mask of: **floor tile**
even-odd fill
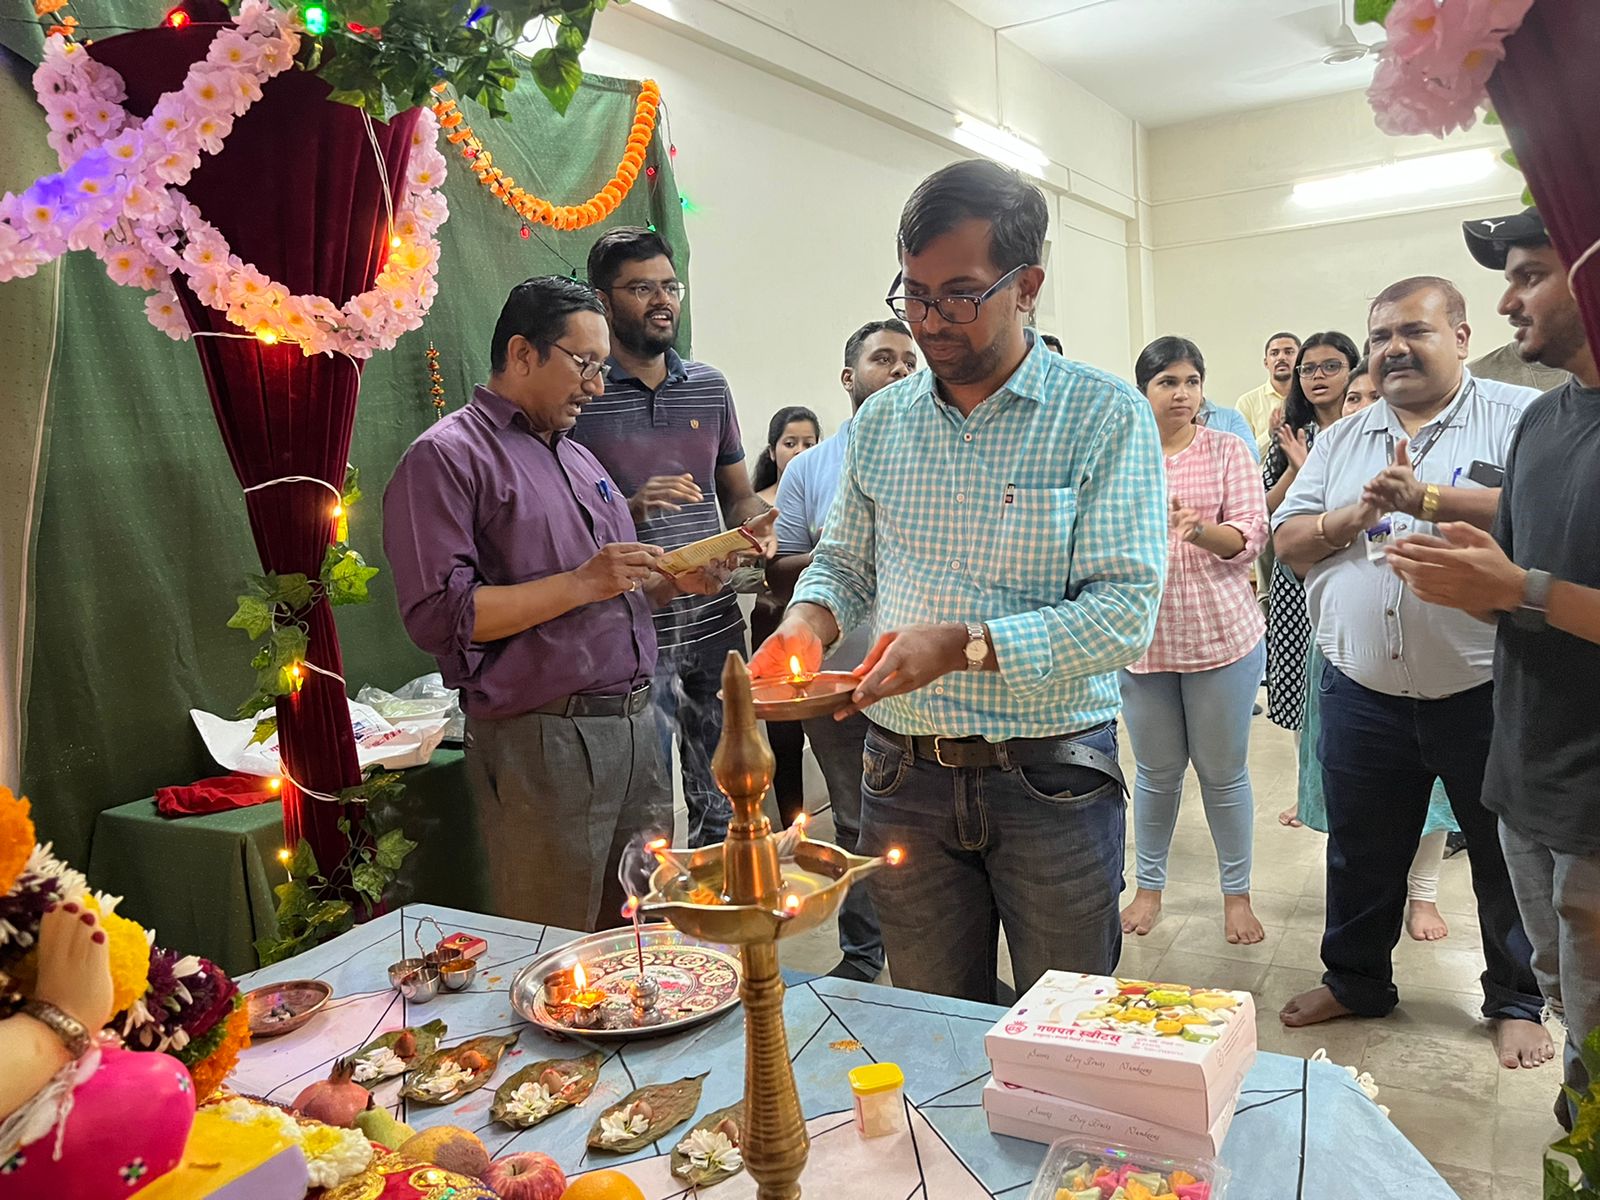
[[[1266,973],[1267,964],[1237,961],[1195,953],[1185,949],[1175,948],[1166,952],[1156,969],[1163,981],[1182,983],[1194,986],[1256,991]]]
[[[1252,944],[1232,944],[1227,941],[1224,921],[1220,914],[1213,915],[1197,912],[1188,918],[1184,928],[1182,942],[1188,949],[1214,957],[1253,963],[1267,963],[1271,961],[1278,941],[1284,934],[1283,928],[1263,924],[1266,936],[1263,941]]]
[[[1460,1200],[1495,1200],[1495,1179],[1490,1173],[1446,1165],[1436,1167],[1440,1174],[1455,1191]]]
[[[1430,1091],[1383,1088],[1377,1101],[1388,1107],[1394,1124],[1436,1165],[1451,1165],[1481,1172],[1494,1172],[1494,1139],[1486,1135],[1487,1120],[1492,1120],[1491,1111],[1481,1102],[1441,1098]],[[1418,1086],[1432,1088],[1432,1080],[1416,1080]]]
[[[1391,1027],[1373,1031],[1360,1065],[1382,1087],[1414,1088],[1426,1080],[1429,1091],[1440,1097],[1484,1104],[1494,1096],[1500,1067],[1489,1057],[1482,1055],[1463,1055],[1459,1043]]]
[[[1272,961],[1273,965],[1321,973],[1324,967],[1321,957],[1322,931],[1320,921],[1316,929],[1296,927],[1287,927],[1276,941]]]
[[[1545,1149],[1564,1134],[1550,1112],[1542,1114],[1512,1109],[1497,1110],[1493,1142],[1494,1170],[1496,1174],[1524,1180],[1539,1180],[1542,1174]]]

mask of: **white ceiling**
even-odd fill
[[[1350,0],[953,0],[958,5],[1036,57],[1146,126],[1156,126],[1366,87],[1376,61],[1371,57],[1334,67],[1321,63],[1349,10]],[[1354,25],[1355,37],[1368,44],[1381,40],[1381,29]]]

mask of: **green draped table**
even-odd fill
[[[119,911],[156,932],[158,943],[209,958],[234,976],[257,968],[254,942],[276,934],[274,887],[287,879],[277,856],[283,845],[281,801],[206,815],[168,819],[159,815],[152,797],[102,811],[95,822],[87,872],[96,889],[125,897]],[[405,794],[385,820],[397,824],[418,844],[402,871],[398,891],[402,900],[475,910],[486,907],[478,885],[483,876],[462,751],[440,749],[426,765],[404,771]]]

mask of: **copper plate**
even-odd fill
[[[301,1027],[327,1003],[332,994],[331,985],[319,980],[294,980],[255,989],[244,996],[249,1016],[249,1026],[252,1037],[259,1039],[283,1035]]]
[[[578,1028],[562,1023],[552,1014],[546,992],[546,979],[570,973],[575,964],[583,963],[590,986],[607,991],[611,997],[599,1008],[621,1022],[630,1008],[629,985],[637,978],[637,954],[632,926],[582,936],[540,957],[517,972],[509,992],[514,1009],[525,1019],[546,1031],[592,1041],[624,1040],[662,1036],[707,1021],[737,1006],[742,973],[738,956],[731,949],[692,938],[663,923],[651,923],[641,927],[647,974],[660,985],[656,1008],[661,1017],[656,1025]]]
[[[825,671],[816,674],[798,687],[788,677],[751,680],[751,689],[756,719],[771,721],[801,720],[836,712],[847,706],[860,680],[849,672]]]

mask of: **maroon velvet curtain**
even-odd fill
[[[387,248],[386,212],[377,160],[359,109],[327,101],[328,87],[315,76],[292,68],[264,85],[262,98],[236,123],[220,154],[205,158],[183,191],[243,259],[295,293],[324,295],[338,305],[370,287]],[[313,476],[339,488],[344,477],[360,380],[360,367],[342,355],[305,357],[296,346],[230,338],[195,338],[218,425],[241,488],[292,475]],[[289,774],[311,790],[331,794],[361,781],[344,689],[338,681],[311,671],[298,695],[279,699],[277,711],[283,757]],[[332,537],[334,495],[315,483],[284,483],[244,495],[245,505],[263,569],[316,577]],[[160,27],[95,42],[90,52],[126,79],[129,111],[146,116],[162,93],[179,88],[190,64],[203,57],[220,25],[196,22],[181,29]],[[345,854],[336,805],[312,800],[286,781],[283,794],[287,845],[307,838],[324,870],[330,872]],[[417,112],[373,124],[393,193],[399,197]],[[308,613],[308,662],[342,676],[338,636],[327,601],[320,598]],[[200,303],[179,280],[178,289],[191,329],[240,333],[224,316]],[[196,614],[196,620],[222,619],[225,614]]]
[[[1506,57],[1490,81],[1490,93],[1556,248],[1569,267],[1600,237],[1600,46],[1600,7],[1595,0],[1536,0],[1519,30],[1506,42]],[[1597,253],[1577,273],[1575,294],[1591,347],[1600,349],[1600,257]]]

